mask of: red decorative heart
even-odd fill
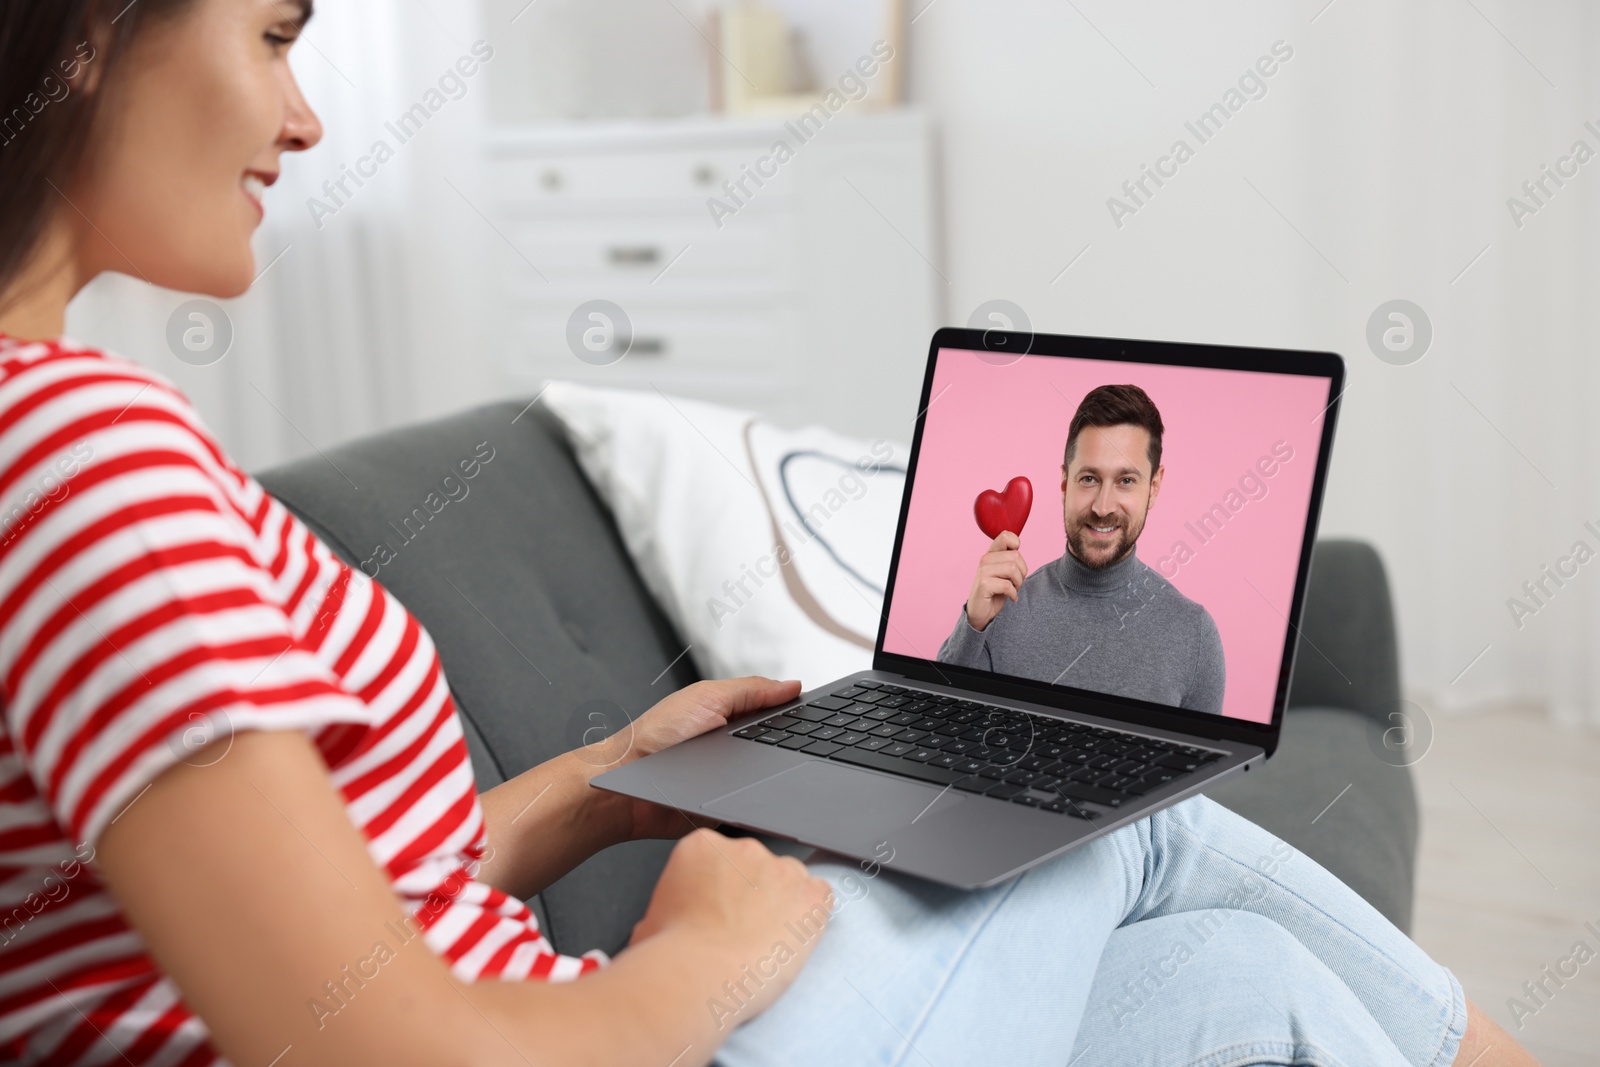
[[[1020,535],[1030,513],[1033,496],[1032,484],[1027,477],[1019,476],[1010,480],[1003,491],[986,490],[977,495],[974,507],[975,516],[980,530],[992,540],[1006,529]]]

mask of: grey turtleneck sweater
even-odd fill
[[[938,651],[938,661],[1215,714],[1222,710],[1225,681],[1224,656],[1217,627],[1205,608],[1184,596],[1133,553],[1104,570],[1091,570],[1066,551],[1061,557],[1033,571],[1023,580],[1016,602],[1007,601],[982,632],[969,625],[963,604],[954,630]]]

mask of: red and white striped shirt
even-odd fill
[[[434,645],[419,623],[381,585],[346,565],[224,454],[184,397],[169,382],[139,366],[71,342],[19,342],[0,335],[0,839],[0,1059],[57,1064],[203,1064],[219,1062],[204,1026],[157,967],[92,864],[97,838],[169,765],[223,759],[235,732],[262,729],[305,731],[315,742],[356,826],[429,945],[462,978],[569,980],[606,962],[597,950],[581,958],[556,954],[525,904],[473,878],[488,842],[464,739]],[[336,1014],[345,1002],[331,983],[319,1013]],[[391,951],[412,931],[395,930]]]

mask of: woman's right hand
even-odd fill
[[[833,903],[833,891],[827,880],[811,875],[804,863],[792,856],[776,856],[755,837],[731,838],[702,827],[678,840],[660,877],[645,914],[634,927],[630,947],[669,931],[682,931],[726,949],[730,963],[726,979],[739,988],[743,1003],[726,996],[718,981],[716,995],[725,1000],[740,1024],[764,1011],[792,982],[806,962],[830,916]],[[759,989],[748,979],[758,975]]]

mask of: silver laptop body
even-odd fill
[[[945,328],[932,339],[873,666],[810,690],[791,703],[768,709],[596,777],[595,786],[861,861],[963,889],[993,885],[1096,837],[1262,765],[1275,749],[1285,709],[1344,371],[1340,356],[1320,353]],[[1292,600],[1282,612],[1282,655],[1272,634],[1277,670],[1269,721],[1198,712],[886,651],[896,581],[915,581],[899,569],[939,353],[978,353],[992,361],[1062,358],[1300,376],[1324,405],[1310,432],[1316,443],[1315,467],[1297,536]],[[1048,519],[1050,492],[1039,517]]]

